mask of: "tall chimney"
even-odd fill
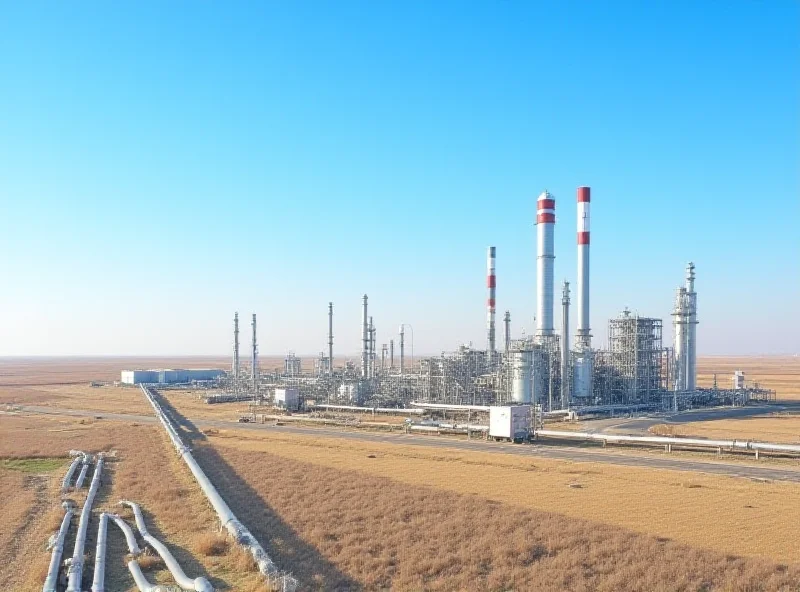
[[[562,292],[562,322],[561,347],[561,409],[567,409],[569,405],[569,309],[570,303],[569,282],[564,281]]]
[[[329,301],[329,309],[328,313],[329,319],[328,344],[328,374],[333,375],[333,303]]]
[[[508,355],[510,350],[511,342],[511,331],[510,324],[511,322],[510,311],[505,311],[504,320],[505,346],[505,354]]]
[[[404,325],[400,325],[399,332],[400,341],[399,345],[400,349],[400,364],[399,362],[400,375],[403,375],[404,369]]]
[[[361,372],[362,378],[368,378],[369,337],[368,316],[368,296],[364,293],[363,300],[362,336]]]
[[[234,382],[234,390],[236,389],[239,376],[239,325],[238,312],[235,312],[234,321],[234,343],[233,356],[232,371]]]
[[[577,295],[578,319],[576,338],[576,349],[583,350],[591,350],[591,335],[589,315],[590,311],[590,260],[589,254],[590,244],[590,187],[578,187],[577,192],[577,246],[578,250],[577,257],[578,266],[577,273],[578,286]]]
[[[394,341],[392,338],[389,343],[389,366],[390,370],[394,370]]]
[[[495,265],[496,259],[496,247],[490,245],[487,252],[487,284],[488,290],[487,313],[487,351],[489,359],[492,359],[496,350],[495,331],[496,295],[496,269]]]
[[[257,335],[256,314],[253,312],[252,319],[252,361],[251,376],[254,395],[258,393],[258,377],[257,354]]]
[[[555,213],[555,200],[552,195],[545,191],[538,197],[536,222],[537,228],[537,326],[536,335],[540,337],[553,335],[554,331],[553,322],[554,291],[554,235]]]

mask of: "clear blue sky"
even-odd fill
[[[592,186],[592,323],[598,347],[604,345],[606,320],[624,307],[668,321],[674,294],[688,260],[697,262],[701,354],[800,352],[800,3],[790,0],[730,2],[406,2],[3,2],[0,6],[0,355],[55,354],[228,354],[232,314],[258,312],[262,353],[314,353],[324,349],[328,300],[335,301],[336,352],[358,352],[361,294],[369,293],[380,344],[395,334],[400,321],[414,325],[416,353],[485,344],[485,249],[497,245],[498,319],[509,308],[515,335],[533,328],[535,281],[534,199],[546,187],[557,199],[556,280],[575,280],[575,187]]]

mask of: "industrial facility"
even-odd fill
[[[150,384],[185,384],[195,382],[211,381],[219,378],[225,375],[224,370],[214,369],[152,369],[148,370],[122,370],[120,383],[129,385]]]
[[[397,356],[394,338],[378,347],[377,334],[366,293],[361,302],[361,352],[358,366],[350,362],[335,368],[333,347],[334,305],[328,302],[327,352],[321,352],[312,369],[303,370],[300,358],[289,352],[282,371],[262,372],[258,369],[256,317],[252,316],[252,354],[247,375],[240,363],[238,313],[234,316],[234,345],[232,369],[222,379],[223,395],[214,395],[209,402],[252,400],[276,402],[276,388],[284,408],[309,403],[406,409],[413,403],[453,406],[486,406],[532,404],[545,413],[571,409],[577,412],[681,410],[696,407],[774,399],[774,391],[747,387],[741,378],[729,388],[698,388],[696,378],[697,322],[696,265],[687,263],[683,285],[678,287],[673,314],[674,342],[670,348],[663,343],[663,320],[636,315],[626,309],[608,322],[608,342],[604,348],[593,346],[590,324],[590,187],[577,188],[577,267],[575,293],[577,323],[573,341],[570,335],[570,285],[565,281],[561,289],[562,324],[558,332],[554,325],[554,236],[556,224],[556,198],[545,190],[536,201],[536,330],[532,336],[512,340],[510,311],[504,313],[504,343],[498,348],[496,338],[496,246],[487,249],[487,333],[485,350],[466,346],[432,357],[408,360],[404,332],[411,325],[402,324],[397,331]]]

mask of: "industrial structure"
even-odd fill
[[[685,284],[678,289],[673,312],[674,344],[670,348],[663,343],[663,320],[623,311],[617,318],[608,320],[608,341],[605,349],[593,346],[590,324],[590,187],[577,188],[577,265],[574,301],[577,307],[574,342],[570,343],[570,285],[565,281],[562,287],[562,324],[558,332],[554,325],[554,246],[556,198],[544,190],[536,199],[536,274],[535,333],[530,337],[512,338],[510,310],[504,313],[504,348],[498,351],[496,339],[496,306],[497,302],[496,247],[487,248],[486,349],[465,345],[442,355],[413,360],[413,330],[411,365],[406,360],[406,322],[398,327],[399,363],[395,364],[395,340],[391,337],[380,346],[380,364],[377,360],[377,329],[368,307],[368,295],[362,296],[360,365],[346,362],[337,368],[333,361],[333,303],[328,303],[327,354],[321,352],[312,372],[304,372],[299,358],[290,352],[281,371],[258,372],[255,314],[253,318],[253,349],[250,386],[244,383],[238,357],[238,313],[234,318],[234,358],[231,372],[222,381],[223,389],[234,395],[222,395],[220,400],[275,400],[275,389],[281,389],[281,404],[286,406],[285,392],[298,392],[298,407],[309,400],[320,404],[404,409],[414,402],[437,405],[484,406],[534,404],[546,412],[561,410],[668,410],[775,397],[773,392],[745,386],[740,378],[729,388],[698,389],[696,380],[697,304],[694,263],[687,265]]]

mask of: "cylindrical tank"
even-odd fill
[[[512,389],[511,398],[514,403],[530,403],[532,392],[532,351],[526,350],[512,352]]]
[[[554,235],[555,213],[555,198],[545,190],[538,198],[536,223],[537,230],[537,335],[552,335],[554,331],[553,322],[554,290]]]
[[[686,339],[687,335],[686,330],[686,291],[685,287],[678,287],[676,295],[675,307],[673,313],[674,347],[675,373],[674,371],[674,389],[678,391],[682,391],[687,389],[687,360]]]

